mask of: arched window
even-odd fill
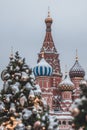
[[[61,125],[61,121],[60,120],[58,124]]]
[[[66,125],[66,121],[63,121],[62,124],[65,125]]]
[[[68,124],[71,125],[72,123],[72,121],[68,121]]]

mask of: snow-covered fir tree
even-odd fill
[[[33,79],[32,71],[26,63],[25,60],[20,57],[18,51],[17,53],[16,51],[15,56],[12,55],[11,54],[9,63],[5,70],[2,71],[1,76],[2,79],[4,83],[0,95],[0,130],[58,130],[58,123],[57,118],[49,115],[49,107],[41,96],[41,90],[39,85],[35,84],[34,77]]]
[[[81,94],[80,93],[80,98],[75,100],[70,109],[71,112],[73,117],[74,117],[73,123],[72,124],[72,128],[73,126],[74,130],[87,130],[87,81],[85,80],[81,80],[80,84]]]

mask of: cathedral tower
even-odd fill
[[[59,55],[55,46],[52,36],[51,30],[51,26],[53,21],[51,17],[50,18],[50,13],[48,10],[48,15],[46,19],[45,20],[46,28],[46,32],[42,47],[39,54],[38,55],[37,65],[34,68],[34,72],[36,81],[40,86],[42,90],[43,94],[43,96],[46,100],[48,103],[50,107],[51,109],[52,107],[53,103],[53,99],[56,95],[57,97],[59,93],[58,91],[58,87],[57,87],[59,83],[60,83],[62,79],[62,75],[60,65]]]
[[[74,84],[75,85],[75,89],[73,95],[73,99],[75,99],[79,97],[80,91],[79,84],[82,79],[84,79],[85,73],[84,69],[83,69],[79,63],[77,52],[77,49],[76,52],[76,59],[74,64],[70,70],[69,73],[71,80]]]
[[[59,55],[55,46],[52,36],[51,30],[51,26],[53,22],[52,18],[50,17],[50,13],[48,10],[48,15],[46,19],[45,18],[46,28],[46,32],[42,47],[39,54],[38,55],[38,63],[40,61],[42,57],[42,53],[44,52],[44,59],[52,66],[53,70],[52,77],[51,76],[52,82],[51,83],[51,87],[55,87],[60,83],[62,76],[60,65]]]

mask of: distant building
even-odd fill
[[[47,102],[50,107],[50,113],[51,115],[55,115],[58,117],[59,123],[59,130],[70,130],[71,126],[72,117],[69,111],[69,108],[74,100],[79,97],[80,92],[79,85],[80,81],[84,78],[85,74],[85,73],[84,69],[80,66],[78,59],[78,57],[76,54],[76,59],[74,64],[72,68],[70,70],[68,75],[66,71],[65,77],[66,78],[62,79],[62,75],[61,68],[60,64],[59,55],[56,48],[52,37],[51,30],[51,26],[53,21],[51,17],[50,18],[50,14],[48,11],[48,16],[45,20],[46,26],[46,33],[42,47],[39,54],[38,55],[38,59],[37,64],[34,68],[34,72],[36,79],[36,84],[37,82],[40,86],[42,91],[42,95],[43,97]]]

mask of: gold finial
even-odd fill
[[[44,52],[45,51],[41,52],[41,55],[43,59],[44,57]]]
[[[48,15],[46,19],[45,18],[45,23],[51,23],[53,22],[52,18],[50,16],[50,11],[48,6]],[[50,25],[51,25],[52,24],[50,24]]]
[[[10,58],[13,58],[13,46],[11,46],[11,51]]]
[[[48,7],[48,17],[50,17],[50,7]]]
[[[78,50],[76,48],[76,61],[78,61]]]
[[[65,65],[65,79],[67,76],[67,65]]]

